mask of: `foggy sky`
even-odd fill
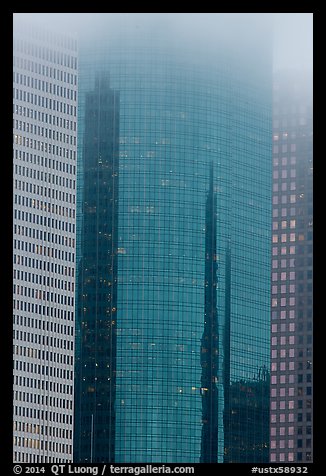
[[[273,34],[274,70],[294,68],[298,70],[308,69],[312,71],[313,31],[313,13],[307,13],[131,13],[15,13],[14,16],[32,19],[50,29],[57,29],[72,33],[78,36],[79,32],[88,31],[90,35],[98,30],[97,26],[105,24],[115,26],[118,22],[129,23],[136,28],[140,28],[142,24],[152,25],[153,31],[164,29],[171,29],[181,35],[191,35],[195,41],[206,41],[210,46],[214,45],[214,40],[224,35],[228,39],[232,38],[232,43],[241,42],[242,35],[250,35],[252,25],[262,36],[265,32],[264,26],[267,22],[273,24]],[[226,27],[223,32],[223,26],[231,17],[233,29]]]
[[[299,69],[307,69],[312,70],[313,52],[313,13],[274,13],[274,70],[292,68]]]

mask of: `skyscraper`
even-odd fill
[[[273,220],[272,253],[271,378],[271,443],[270,456],[272,462],[311,462],[313,441],[312,426],[312,400],[313,396],[312,381],[313,344],[312,339],[312,246],[313,226],[312,183],[313,161],[312,132],[312,80],[309,73],[281,72],[276,75],[274,85],[273,128]]]
[[[119,145],[119,94],[111,89],[109,79],[97,76],[94,89],[87,94],[85,105],[85,131],[82,151],[84,159],[82,237],[81,247],[83,252],[79,267],[78,292],[78,315],[82,317],[76,345],[78,358],[77,362],[75,430],[78,443],[75,447],[75,459],[79,460],[83,454],[90,454],[92,460],[101,448],[108,461],[112,461],[115,441],[115,414],[114,410],[116,385],[116,322],[117,300],[118,177],[119,163],[118,149]],[[100,436],[98,444],[94,446],[94,431]]]
[[[33,26],[15,14],[14,19],[14,69],[13,112],[14,116],[13,145],[14,152],[13,163],[14,196],[13,213],[14,262],[13,267],[14,411],[13,420],[14,462],[72,462],[73,413],[74,333],[75,260],[76,160],[77,107],[77,48],[75,40]]]
[[[271,174],[270,147],[271,121],[271,44],[255,40],[254,28],[240,46],[230,43],[226,49],[222,32],[227,17],[217,17],[212,27],[217,37],[214,45],[200,38],[191,14],[182,18],[182,28],[177,28],[168,14],[122,15],[101,15],[88,37],[84,28],[80,43],[79,152],[78,276],[75,438],[75,462],[227,462],[268,460],[269,402],[265,391],[269,384],[269,343]]]

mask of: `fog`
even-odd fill
[[[312,71],[313,65],[313,13],[279,13],[273,14],[274,18],[274,69],[296,69],[298,70],[307,69]]]
[[[97,36],[101,31],[114,30],[121,26],[132,35],[133,31],[144,29],[154,38],[161,34],[168,40],[187,45],[189,51],[194,47],[203,46],[208,53],[218,47],[226,45],[230,48],[243,48],[244,43],[248,44],[248,49],[258,47],[259,40],[265,41],[269,34],[269,29],[273,30],[273,67],[275,71],[281,69],[312,70],[313,46],[313,13],[307,13],[14,13],[14,19],[21,20],[29,20],[42,25],[46,29],[63,31],[78,37],[90,38]]]

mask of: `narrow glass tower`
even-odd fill
[[[83,143],[84,173],[84,184],[82,198],[81,252],[83,257],[79,263],[78,296],[78,312],[79,318],[76,337],[77,377],[76,383],[75,438],[79,443],[75,446],[75,459],[80,460],[84,454],[90,455],[90,461],[96,461],[99,453],[107,455],[108,461],[112,460],[114,452],[116,359],[117,266],[118,208],[118,169],[119,163],[118,150],[119,128],[119,94],[110,88],[109,79],[100,75],[95,81],[94,90],[86,94],[85,109],[85,130]]]

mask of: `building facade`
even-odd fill
[[[13,212],[13,339],[14,358],[13,407],[13,457],[15,462],[72,462],[73,417],[74,332],[75,290],[76,135],[77,131],[77,48],[75,40],[34,27],[15,13],[14,17],[13,98],[13,189],[14,193]]]
[[[79,266],[78,295],[78,315],[83,317],[77,332],[76,346],[78,358],[76,368],[76,385],[75,432],[78,443],[75,447],[75,460],[79,460],[82,454],[89,454],[96,459],[100,450],[106,455],[108,461],[112,461],[115,445],[115,413],[114,409],[116,386],[116,329],[117,287],[118,219],[119,121],[119,94],[110,88],[109,78],[98,76],[96,80],[94,90],[87,93],[85,105],[85,132],[83,146],[84,165],[83,172],[83,209],[81,235],[82,239],[81,246],[83,253]]]
[[[76,404],[75,462],[156,462],[165,463],[268,461],[269,403],[263,388],[268,379],[270,331],[269,312],[270,286],[271,148],[271,58],[269,46],[257,42],[229,60],[222,45],[217,51],[192,44],[169,24],[169,18],[163,14],[158,24],[154,14],[142,17],[103,15],[90,39],[84,30],[80,44],[79,144],[78,238]],[[241,430],[242,439],[231,437]]]
[[[273,208],[272,267],[271,364],[271,440],[270,457],[271,462],[311,462],[313,457],[313,425],[312,421],[313,403],[313,375],[312,371],[313,351],[312,266],[313,250],[312,246],[313,228],[313,203],[312,199],[313,183],[312,108],[312,80],[309,74],[284,72],[276,75],[274,85],[273,128]]]

